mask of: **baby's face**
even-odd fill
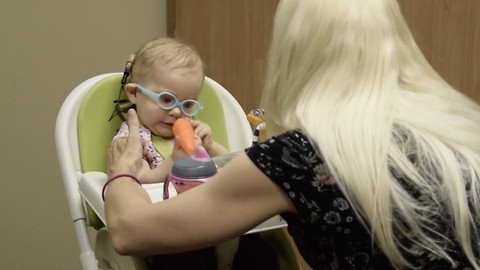
[[[177,69],[172,71],[161,67],[156,67],[148,78],[138,83],[142,86],[151,90],[157,93],[166,92],[173,94],[180,102],[187,99],[192,99],[197,100],[200,92],[203,81],[203,71],[193,72],[191,70]],[[137,91],[137,98],[136,107],[139,118],[142,124],[154,134],[167,139],[173,138],[172,126],[176,119],[183,117],[187,117],[181,111],[179,107],[168,110],[160,108],[156,101],[147,96],[140,91]]]

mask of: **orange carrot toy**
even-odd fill
[[[193,128],[191,123],[188,119],[184,118],[180,118],[175,121],[173,125],[172,130],[174,134],[178,139],[180,146],[187,154],[191,155],[191,154],[195,153],[196,149],[194,134]]]

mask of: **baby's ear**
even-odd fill
[[[136,86],[132,83],[127,83],[124,87],[125,92],[129,100],[132,104],[136,104],[136,96],[138,92],[138,90]]]

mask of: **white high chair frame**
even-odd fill
[[[67,195],[68,204],[79,248],[81,265],[84,270],[97,270],[100,264],[92,247],[87,229],[88,221],[86,210],[86,204],[92,207],[95,212],[106,225],[101,194],[101,189],[106,178],[104,172],[93,172],[83,173],[81,167],[77,131],[77,116],[83,99],[93,85],[105,78],[112,76],[118,76],[122,73],[106,73],[86,80],[72,90],[63,103],[58,113],[55,130],[55,136],[58,158],[65,190]],[[215,90],[221,100],[225,116],[229,143],[231,152],[240,151],[252,144],[252,132],[243,110],[233,96],[222,86],[210,78],[205,77]],[[256,232],[283,227],[287,224],[279,217],[273,217],[250,232]],[[154,201],[160,201],[163,188],[163,184],[143,185]],[[109,241],[105,235],[99,235],[96,240],[96,246],[101,242]],[[132,264],[123,266],[119,265],[117,269],[137,269]],[[170,194],[177,194],[172,186]]]

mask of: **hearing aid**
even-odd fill
[[[131,69],[134,62],[135,56],[135,54],[133,53],[131,53],[125,65],[125,66],[122,79],[121,82],[122,86],[125,85],[128,78],[131,72]]]

